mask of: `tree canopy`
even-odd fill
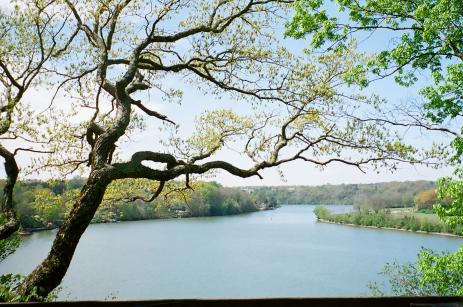
[[[440,125],[449,120],[455,121],[461,126],[453,131],[443,126],[439,128],[455,135],[453,145],[457,151],[456,158],[463,154],[463,143],[461,121],[463,113],[462,87],[463,65],[463,3],[458,0],[418,0],[414,1],[370,0],[361,1],[355,0],[298,0],[295,5],[295,16],[287,26],[287,35],[299,38],[309,35],[311,39],[311,46],[315,48],[345,48],[349,40],[362,33],[374,33],[380,31],[383,38],[389,35],[390,41],[383,50],[376,50],[376,56],[362,67],[358,67],[357,71],[368,71],[375,75],[365,80],[365,84],[392,75],[399,84],[408,86],[418,81],[417,71],[429,72],[435,84],[425,84],[420,93],[427,99],[424,107],[427,118]],[[414,117],[412,123],[426,128],[437,129],[422,119]]]
[[[382,289],[378,283],[373,283],[369,285],[374,295],[386,295],[386,293],[390,293],[401,296],[461,296],[463,289],[463,281],[462,277],[463,269],[462,262],[463,248],[459,248],[455,253],[443,252],[445,253],[437,253],[431,250],[423,249],[419,252],[416,263],[399,264],[398,262],[388,263],[383,270],[382,274],[389,277],[388,284],[388,289]]]

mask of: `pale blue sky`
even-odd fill
[[[286,181],[282,180],[276,170],[266,170],[261,173],[265,179],[261,180],[256,177],[245,179],[235,177],[220,171],[214,178],[208,178],[208,180],[215,180],[227,186],[260,185],[318,185],[328,183],[332,184],[349,183],[362,183],[392,181],[419,180],[433,180],[451,173],[451,168],[437,170],[421,166],[401,165],[395,173],[384,170],[378,172],[366,169],[367,173],[362,173],[356,168],[338,164],[333,164],[321,171],[310,165],[300,162],[294,162],[280,167],[285,175]],[[182,105],[163,103],[152,98],[147,104],[168,116],[176,122],[181,124],[181,130],[186,135],[192,130],[194,118],[206,109],[230,108],[239,112],[245,112],[249,108],[242,102],[237,103],[225,96],[220,102],[214,97],[198,92],[194,87],[183,87],[184,93]],[[395,84],[392,78],[384,79],[373,84],[366,92],[378,94],[392,103],[418,98],[417,91],[421,85],[430,81],[423,73],[417,86],[406,88]],[[148,130],[134,137],[127,143],[121,146],[123,157],[129,157],[131,153],[140,150],[155,149],[159,141],[159,133],[157,129],[159,122],[153,119],[148,121]],[[360,49],[368,52],[382,49],[390,44],[391,38],[389,33],[382,32],[374,35],[365,41],[366,36],[358,38]],[[217,158],[229,160],[241,166],[249,165],[242,157],[227,148],[218,154]],[[300,53],[303,48],[308,46],[308,40],[302,40],[284,39],[284,45],[296,53]],[[421,139],[417,138],[417,143],[431,141],[440,137],[436,134],[429,134]],[[46,103],[47,92],[42,91],[33,95],[34,100],[44,100],[40,103]],[[30,158],[29,154],[24,154],[18,158],[21,163],[27,163]],[[168,78],[168,82],[174,85],[182,83],[176,77]],[[8,0],[0,0],[0,8],[8,2]],[[277,32],[282,33],[283,27],[279,26]]]

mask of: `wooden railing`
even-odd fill
[[[24,306],[28,305],[41,306],[122,306],[147,307],[151,306],[162,307],[243,307],[300,307],[304,306],[313,307],[391,307],[399,306],[408,307],[463,307],[463,297],[363,297],[361,298],[289,298],[267,299],[224,299],[202,300],[191,299],[181,300],[155,300],[133,301],[88,301],[66,302],[42,303],[34,303],[30,304],[24,303],[6,304],[13,306]]]

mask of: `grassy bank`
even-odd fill
[[[450,234],[462,236],[463,234],[463,226],[459,225],[455,227],[450,227],[439,220],[435,214],[422,213],[414,212],[409,209],[403,209],[383,210],[375,212],[373,211],[362,211],[346,213],[334,213],[323,207],[320,206],[315,208],[314,212],[318,220],[341,224],[345,224],[361,226],[367,226],[381,228],[389,228],[420,232]]]

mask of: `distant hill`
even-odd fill
[[[307,186],[238,187],[226,188],[215,182],[203,182],[200,187],[192,191],[187,204],[185,198],[171,194],[167,198],[161,197],[151,203],[115,201],[105,206],[101,206],[95,216],[94,221],[131,220],[145,219],[170,217],[178,206],[182,206],[192,216],[202,216],[225,215],[256,211],[263,207],[273,208],[277,205],[288,204],[343,205],[353,205],[360,208],[377,209],[396,207],[412,207],[417,193],[434,189],[436,183],[429,181],[411,181],[407,182],[392,182],[368,184],[354,184]],[[84,183],[85,178],[74,178],[63,181],[48,181],[34,180],[20,181],[16,184],[14,192],[14,206],[24,228],[40,228],[62,220],[65,214],[70,210]],[[4,187],[5,181],[0,179],[0,188]],[[145,191],[147,195],[151,195],[150,191]]]
[[[240,189],[257,194],[268,199],[273,199],[279,204],[310,204],[333,205],[352,205],[360,207],[378,208],[395,207],[408,207],[413,206],[414,197],[421,192],[435,187],[435,182],[429,181],[407,181],[405,182],[392,182],[365,184],[352,184],[309,186],[268,186],[260,187],[252,186],[240,187]]]

